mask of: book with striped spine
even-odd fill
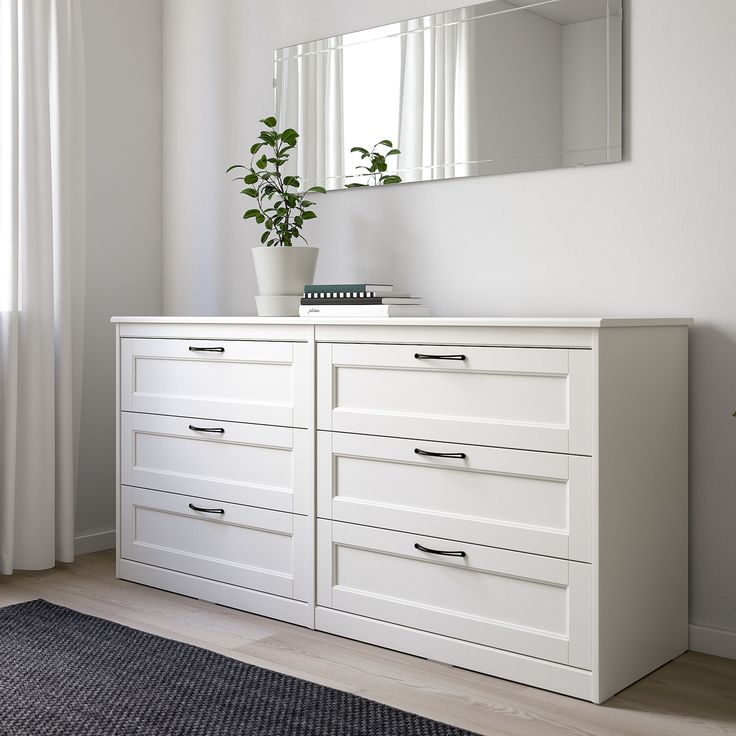
[[[309,284],[304,287],[304,298],[370,298],[381,296],[390,295],[394,293],[394,285],[390,284],[356,283],[349,284]]]
[[[412,305],[421,304],[422,301],[420,297],[399,296],[354,296],[350,295],[342,297],[320,297],[314,295],[311,297],[304,297],[300,300],[302,305],[379,305],[383,304],[404,305]]]

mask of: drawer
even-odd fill
[[[589,455],[592,451],[592,405],[591,350],[406,345],[332,344],[318,344],[318,429]]]
[[[306,602],[308,589],[307,517],[213,501],[208,499],[121,486],[121,558]],[[217,512],[195,511],[192,506]]]
[[[123,484],[205,497],[234,503],[304,514],[308,513],[311,496],[312,459],[308,447],[307,430],[283,427],[236,423],[125,412],[121,417],[121,480]]]
[[[562,558],[591,562],[591,536],[592,460],[588,457],[328,432],[319,431],[317,443],[317,503],[320,517]]]
[[[412,628],[585,669],[591,668],[591,567],[587,564],[490,548],[327,520],[318,520],[318,605]],[[445,556],[418,549],[417,544],[427,550],[462,552],[464,556]]]
[[[128,411],[301,427],[307,427],[308,399],[312,392],[311,372],[307,367],[307,347],[305,343],[160,339],[131,339],[121,339],[121,409]]]

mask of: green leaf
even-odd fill
[[[267,165],[267,160],[265,156],[264,156],[257,161],[256,162],[256,166],[260,169],[264,169]]]
[[[374,148],[378,146],[385,146],[391,148],[393,148],[393,144],[390,140],[386,139],[382,140],[383,141],[378,142]]]
[[[258,212],[255,217],[256,221],[259,225],[264,223],[266,218],[265,217],[261,212]]]
[[[303,227],[304,220],[302,216],[298,215],[294,217],[294,220],[295,224],[299,227]]]
[[[254,188],[247,188],[243,190],[242,189],[241,193],[253,198],[257,198],[258,194],[257,190]]]
[[[380,178],[381,184],[387,185],[394,184],[402,182],[402,178],[397,175],[385,175]]]
[[[393,148],[385,154],[385,156],[398,155],[402,152],[397,148]]]
[[[243,218],[244,219],[257,218],[260,213],[261,212],[257,209],[250,209],[244,213]]]
[[[283,182],[285,186],[290,187],[298,187],[300,183],[298,176],[289,175],[283,178]]]
[[[269,233],[270,232],[266,231],[262,234],[261,238],[261,242],[262,244],[266,242],[269,238]]]
[[[351,188],[366,187],[370,185],[363,183],[351,183],[346,185],[346,188]]]
[[[261,148],[263,144],[264,143],[255,143],[257,144],[252,145],[250,149],[250,153],[253,154],[257,153]]]
[[[308,193],[312,192],[319,193],[326,193],[326,189],[324,187],[320,186],[313,186],[306,190],[305,194]]]
[[[273,128],[275,128],[277,124],[277,120],[274,116],[270,116],[268,117],[259,121],[268,127]]]
[[[258,175],[254,173],[249,173],[251,174],[247,174],[244,178],[244,182],[248,185],[258,183],[259,179]]]
[[[228,173],[235,169],[246,169],[246,167],[242,165],[231,165],[226,171],[226,173]]]
[[[314,219],[318,216],[312,211],[305,211],[302,216],[303,221],[304,220],[309,220]]]
[[[350,152],[359,152],[368,155],[370,155],[368,151],[364,148],[355,146],[357,147],[350,148]]]

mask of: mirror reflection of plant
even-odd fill
[[[402,178],[395,174],[387,174],[388,165],[387,158],[400,154],[400,150],[393,147],[393,143],[387,139],[376,143],[370,151],[363,147],[358,146],[351,148],[351,153],[357,152],[361,154],[361,160],[368,159],[369,165],[359,165],[355,169],[363,169],[367,173],[359,175],[369,179],[369,183],[354,182],[346,185],[346,188],[352,188],[393,184],[402,182]],[[388,152],[380,153],[379,147],[389,148]]]
[[[260,242],[268,246],[292,246],[294,240],[300,238],[307,242],[301,232],[304,222],[318,217],[312,209],[316,204],[305,197],[311,192],[325,193],[324,187],[314,186],[303,192],[298,191],[301,184],[299,177],[291,175],[284,176],[281,170],[290,158],[291,151],[295,149],[299,135],[295,129],[288,128],[280,132],[276,130],[278,123],[276,117],[268,117],[259,121],[266,127],[259,134],[259,141],[249,148],[252,155],[250,166],[232,165],[226,170],[243,169],[248,173],[241,177],[236,177],[234,181],[243,181],[247,186],[240,193],[256,200],[257,208],[247,210],[243,215],[244,219],[254,218],[257,223],[266,226]]]

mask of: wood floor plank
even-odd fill
[[[0,578],[0,607],[41,597],[52,602],[162,636],[204,647],[240,660],[341,689],[489,736],[736,736],[736,661],[688,652],[600,706],[376,647],[116,579],[112,551],[81,556],[73,565],[60,565],[52,571],[28,572]]]

